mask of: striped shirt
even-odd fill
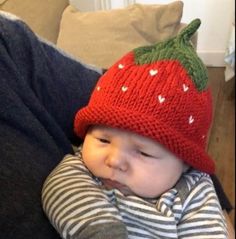
[[[227,238],[226,223],[211,180],[208,174],[200,172],[196,170],[191,170],[183,174],[176,186],[165,193],[157,199],[153,200],[144,199],[137,196],[126,196],[116,189],[109,190],[105,189],[100,181],[91,174],[82,162],[81,152],[80,151],[73,155],[66,155],[59,165],[51,172],[44,184],[42,192],[42,196],[43,208],[52,224],[60,234],[62,238],[69,239],[81,238],[81,233],[90,228],[97,228],[98,233],[102,225],[111,225],[101,236],[93,237],[106,239],[110,238],[119,239],[116,237],[109,237],[108,234],[112,236],[112,230],[118,227],[112,225],[118,225],[126,231],[127,236],[118,237],[120,238],[139,239],[175,238],[210,239]],[[83,234],[83,238],[91,239],[91,236],[87,236]]]

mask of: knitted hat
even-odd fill
[[[87,106],[77,112],[74,123],[74,128],[77,135],[82,138],[85,136],[87,130],[90,125],[105,125],[131,131],[150,138],[162,144],[189,165],[196,169],[206,172],[210,174],[214,172],[215,166],[213,160],[209,157],[205,151],[208,130],[209,130],[212,118],[212,102],[210,90],[207,87],[207,70],[203,63],[197,55],[190,41],[191,37],[199,27],[201,23],[199,19],[195,19],[187,26],[175,37],[151,46],[141,47],[135,49],[127,54],[115,63],[99,80]]]

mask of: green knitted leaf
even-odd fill
[[[141,47],[134,49],[135,59],[135,63],[138,65],[146,64],[150,64],[157,61],[164,60],[178,60],[187,71],[194,83],[196,87],[199,91],[204,90],[206,87],[208,78],[207,74],[207,70],[204,64],[195,51],[190,40],[193,35],[199,27],[201,23],[200,19],[195,19],[188,25],[175,37],[159,43],[149,46]]]

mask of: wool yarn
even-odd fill
[[[197,54],[191,43],[191,37],[197,30],[201,23],[200,19],[195,19],[180,32],[177,36],[162,42],[149,46],[140,47],[133,50],[128,53],[111,66],[105,74],[98,81],[87,106],[77,112],[74,123],[74,129],[76,134],[83,139],[89,126],[99,124],[131,131],[155,140],[163,145],[190,166],[194,168],[210,174],[214,173],[215,167],[214,162],[205,151],[207,136],[212,120],[212,101],[211,92],[207,85],[208,78],[207,74],[207,70],[204,64]]]

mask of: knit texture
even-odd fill
[[[212,118],[212,102],[210,90],[207,87],[207,72],[205,66],[197,55],[190,43],[190,38],[196,31],[200,25],[200,20],[197,19],[192,22],[174,38],[151,46],[135,49],[127,54],[112,66],[99,80],[88,105],[77,113],[74,124],[75,131],[77,135],[83,138],[85,135],[89,125],[100,124],[132,131],[155,140],[163,145],[192,167],[208,173],[213,173],[215,168],[213,160],[209,157],[205,151],[206,141]]]
[[[178,36],[170,39],[166,41],[158,43],[152,46],[145,47],[141,47],[134,50],[135,56],[135,60],[136,64],[149,64],[158,61],[167,59],[178,60],[182,64],[187,71],[194,83],[197,89],[201,90],[205,89],[207,82],[207,71],[205,66],[201,60],[195,52],[190,40],[196,30],[200,26],[201,22],[199,19],[194,19],[188,27],[183,30]]]

